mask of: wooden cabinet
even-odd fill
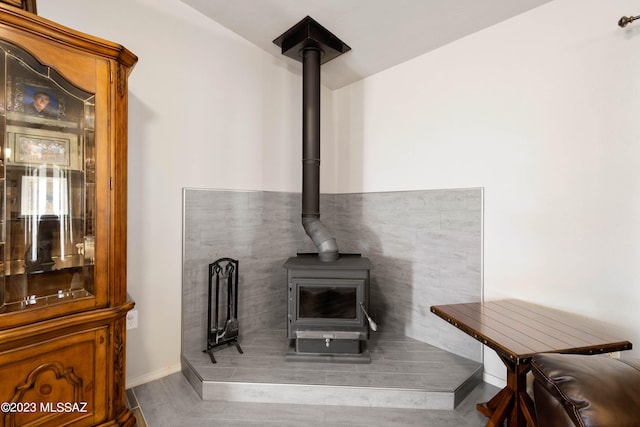
[[[127,143],[127,78],[138,58],[120,45],[80,33],[14,7],[0,4],[0,406],[0,426],[116,425],[131,426],[136,420],[125,404],[125,316],[133,306],[126,293]]]
[[[8,4],[22,9],[28,11],[32,13],[37,13],[37,11],[36,0],[0,0],[0,2]]]

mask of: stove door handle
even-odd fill
[[[370,329],[375,332],[377,331],[377,325],[375,321],[370,317],[364,307],[363,303],[361,301],[360,306],[369,324]]]

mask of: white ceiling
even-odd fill
[[[353,49],[322,66],[322,83],[332,89],[336,89],[418,56],[546,3],[552,0],[181,0],[181,1],[270,53],[294,64],[295,60],[284,56],[272,41],[306,16],[310,16]]]

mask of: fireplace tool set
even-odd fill
[[[237,318],[238,296],[238,260],[230,258],[220,258],[213,263],[209,264],[208,303],[207,344],[207,349],[203,351],[208,353],[212,363],[216,363],[213,351],[220,346],[234,344],[239,353],[243,353],[238,341],[239,327]],[[221,279],[226,279],[226,290],[220,283]],[[226,293],[226,304],[221,307],[223,302]],[[221,308],[226,310],[223,317]],[[221,318],[225,319],[222,325]]]

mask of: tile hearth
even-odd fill
[[[482,380],[482,364],[461,357],[416,340],[391,332],[372,333],[368,346],[372,360],[371,364],[286,362],[284,356],[290,350],[285,330],[273,330],[261,334],[241,335],[240,342],[244,354],[239,354],[234,346],[222,348],[215,352],[216,364],[212,364],[207,354],[200,351],[184,352],[182,357],[183,373],[200,397],[206,401],[219,401],[286,404],[422,409],[454,409]]]

